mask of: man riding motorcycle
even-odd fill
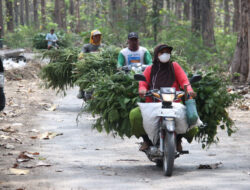
[[[46,35],[46,40],[48,44],[47,43],[48,47],[48,50],[52,48],[53,47],[58,48],[58,46],[56,42],[58,41],[58,39],[55,33],[54,34],[54,29],[52,29],[49,31],[51,32]]]
[[[84,53],[88,53],[95,52],[99,51],[99,48],[104,46],[105,45],[101,43],[102,37],[102,35],[100,31],[98,30],[93,30],[92,32],[91,30],[90,42],[88,44],[84,44],[82,48],[82,50],[79,56],[79,58],[82,58]],[[77,97],[77,98],[86,100],[87,99],[91,96],[92,93],[84,91],[83,89],[80,89],[78,94]]]
[[[144,96],[148,90],[156,89],[160,89],[162,87],[175,87],[177,91],[181,88],[184,89],[184,85],[187,85],[187,91],[190,96],[194,96],[195,94],[193,91],[188,79],[185,73],[181,67],[177,62],[173,62],[170,58],[171,58],[172,47],[165,44],[157,46],[154,51],[153,65],[146,68],[144,74],[146,81],[139,81],[139,95]],[[132,132],[137,138],[142,137],[144,142],[140,148],[141,152],[146,150],[153,144],[150,140],[143,127],[141,113],[139,107],[138,107],[130,111],[130,120],[132,128]],[[177,139],[177,151],[181,152],[182,150],[181,139],[180,135]],[[153,102],[152,98],[147,97],[145,102]],[[193,133],[192,129],[190,133]]]
[[[127,44],[128,42],[128,47],[121,50],[118,56],[118,61],[117,68],[119,69],[122,67],[126,65],[130,65],[134,64],[139,63],[147,65],[151,65],[152,63],[152,58],[149,52],[145,47],[139,46],[139,38],[137,33],[133,32],[132,32],[128,34],[128,39]]]

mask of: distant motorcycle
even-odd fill
[[[161,117],[158,125],[159,129],[158,142],[155,146],[152,146],[147,150],[145,152],[150,161],[156,162],[157,165],[163,165],[163,171],[165,176],[171,176],[173,171],[174,164],[174,160],[182,154],[188,154],[188,151],[176,152],[176,114],[175,110],[172,105],[173,100],[178,100],[185,96],[185,92],[181,91],[176,91],[176,89],[171,87],[162,87],[160,90],[156,89],[150,90],[146,93],[145,97],[152,97],[155,102],[162,102],[162,105],[157,116]],[[140,81],[146,81],[145,75],[140,74],[135,74],[134,76],[135,80]],[[190,83],[196,82],[202,79],[200,75],[195,75],[190,79]]]
[[[126,72],[124,73],[128,73],[132,71],[136,74],[140,74],[144,72],[143,71],[149,66],[147,65],[145,65],[141,63],[132,63],[134,64],[127,65],[122,67],[122,70]]]
[[[52,44],[50,48],[51,49],[59,49],[59,45],[58,45],[56,40],[51,41],[52,43]]]

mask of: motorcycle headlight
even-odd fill
[[[169,87],[171,88],[167,87],[164,87],[160,89],[161,95],[164,103],[165,102],[173,102],[175,98],[176,92],[175,88]]]
[[[162,94],[162,98],[164,102],[173,102],[175,98],[175,94]]]

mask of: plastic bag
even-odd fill
[[[140,108],[143,120],[143,126],[145,131],[148,135],[150,140],[155,144],[157,143],[159,136],[159,124],[160,118],[159,114],[162,108],[162,103],[138,103],[138,104]],[[175,132],[178,134],[185,134],[189,128],[189,126],[187,122],[186,109],[186,108],[183,104],[179,103],[172,103],[173,109],[172,109],[176,116],[175,119],[176,123],[176,127]]]
[[[187,109],[186,113],[187,117],[187,121],[189,125],[194,125],[197,121],[199,117],[197,111],[196,107],[196,103],[194,99],[187,99],[189,100],[185,101],[186,109]]]

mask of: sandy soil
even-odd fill
[[[76,99],[77,89],[72,89],[67,92],[67,96],[56,95],[53,91],[41,89],[39,85],[41,81],[35,76],[40,67],[30,65],[33,71],[30,79],[25,76],[14,80],[11,76],[6,83],[7,108],[0,115],[0,189],[50,190],[74,190],[118,189],[122,190],[131,189],[161,189],[218,190],[222,189],[229,190],[250,190],[250,119],[250,111],[244,111],[234,108],[230,108],[230,115],[235,121],[239,132],[228,138],[225,131],[219,131],[220,141],[218,145],[214,145],[208,150],[202,150],[200,144],[196,143],[189,144],[184,141],[184,148],[190,151],[190,154],[176,159],[174,172],[171,178],[164,177],[161,169],[156,167],[152,162],[148,161],[145,155],[138,150],[140,140],[133,138],[127,139],[114,138],[105,134],[101,134],[91,129],[91,125],[95,120],[88,114],[83,114],[77,126],[76,118],[83,101]],[[215,164],[220,163],[217,169],[198,169],[200,164]],[[25,175],[17,175],[12,173],[19,171],[24,172],[30,172]],[[25,156],[20,153],[26,151]],[[9,168],[20,169],[14,171]],[[47,131],[52,133],[44,135]],[[48,139],[42,139],[47,135]]]

